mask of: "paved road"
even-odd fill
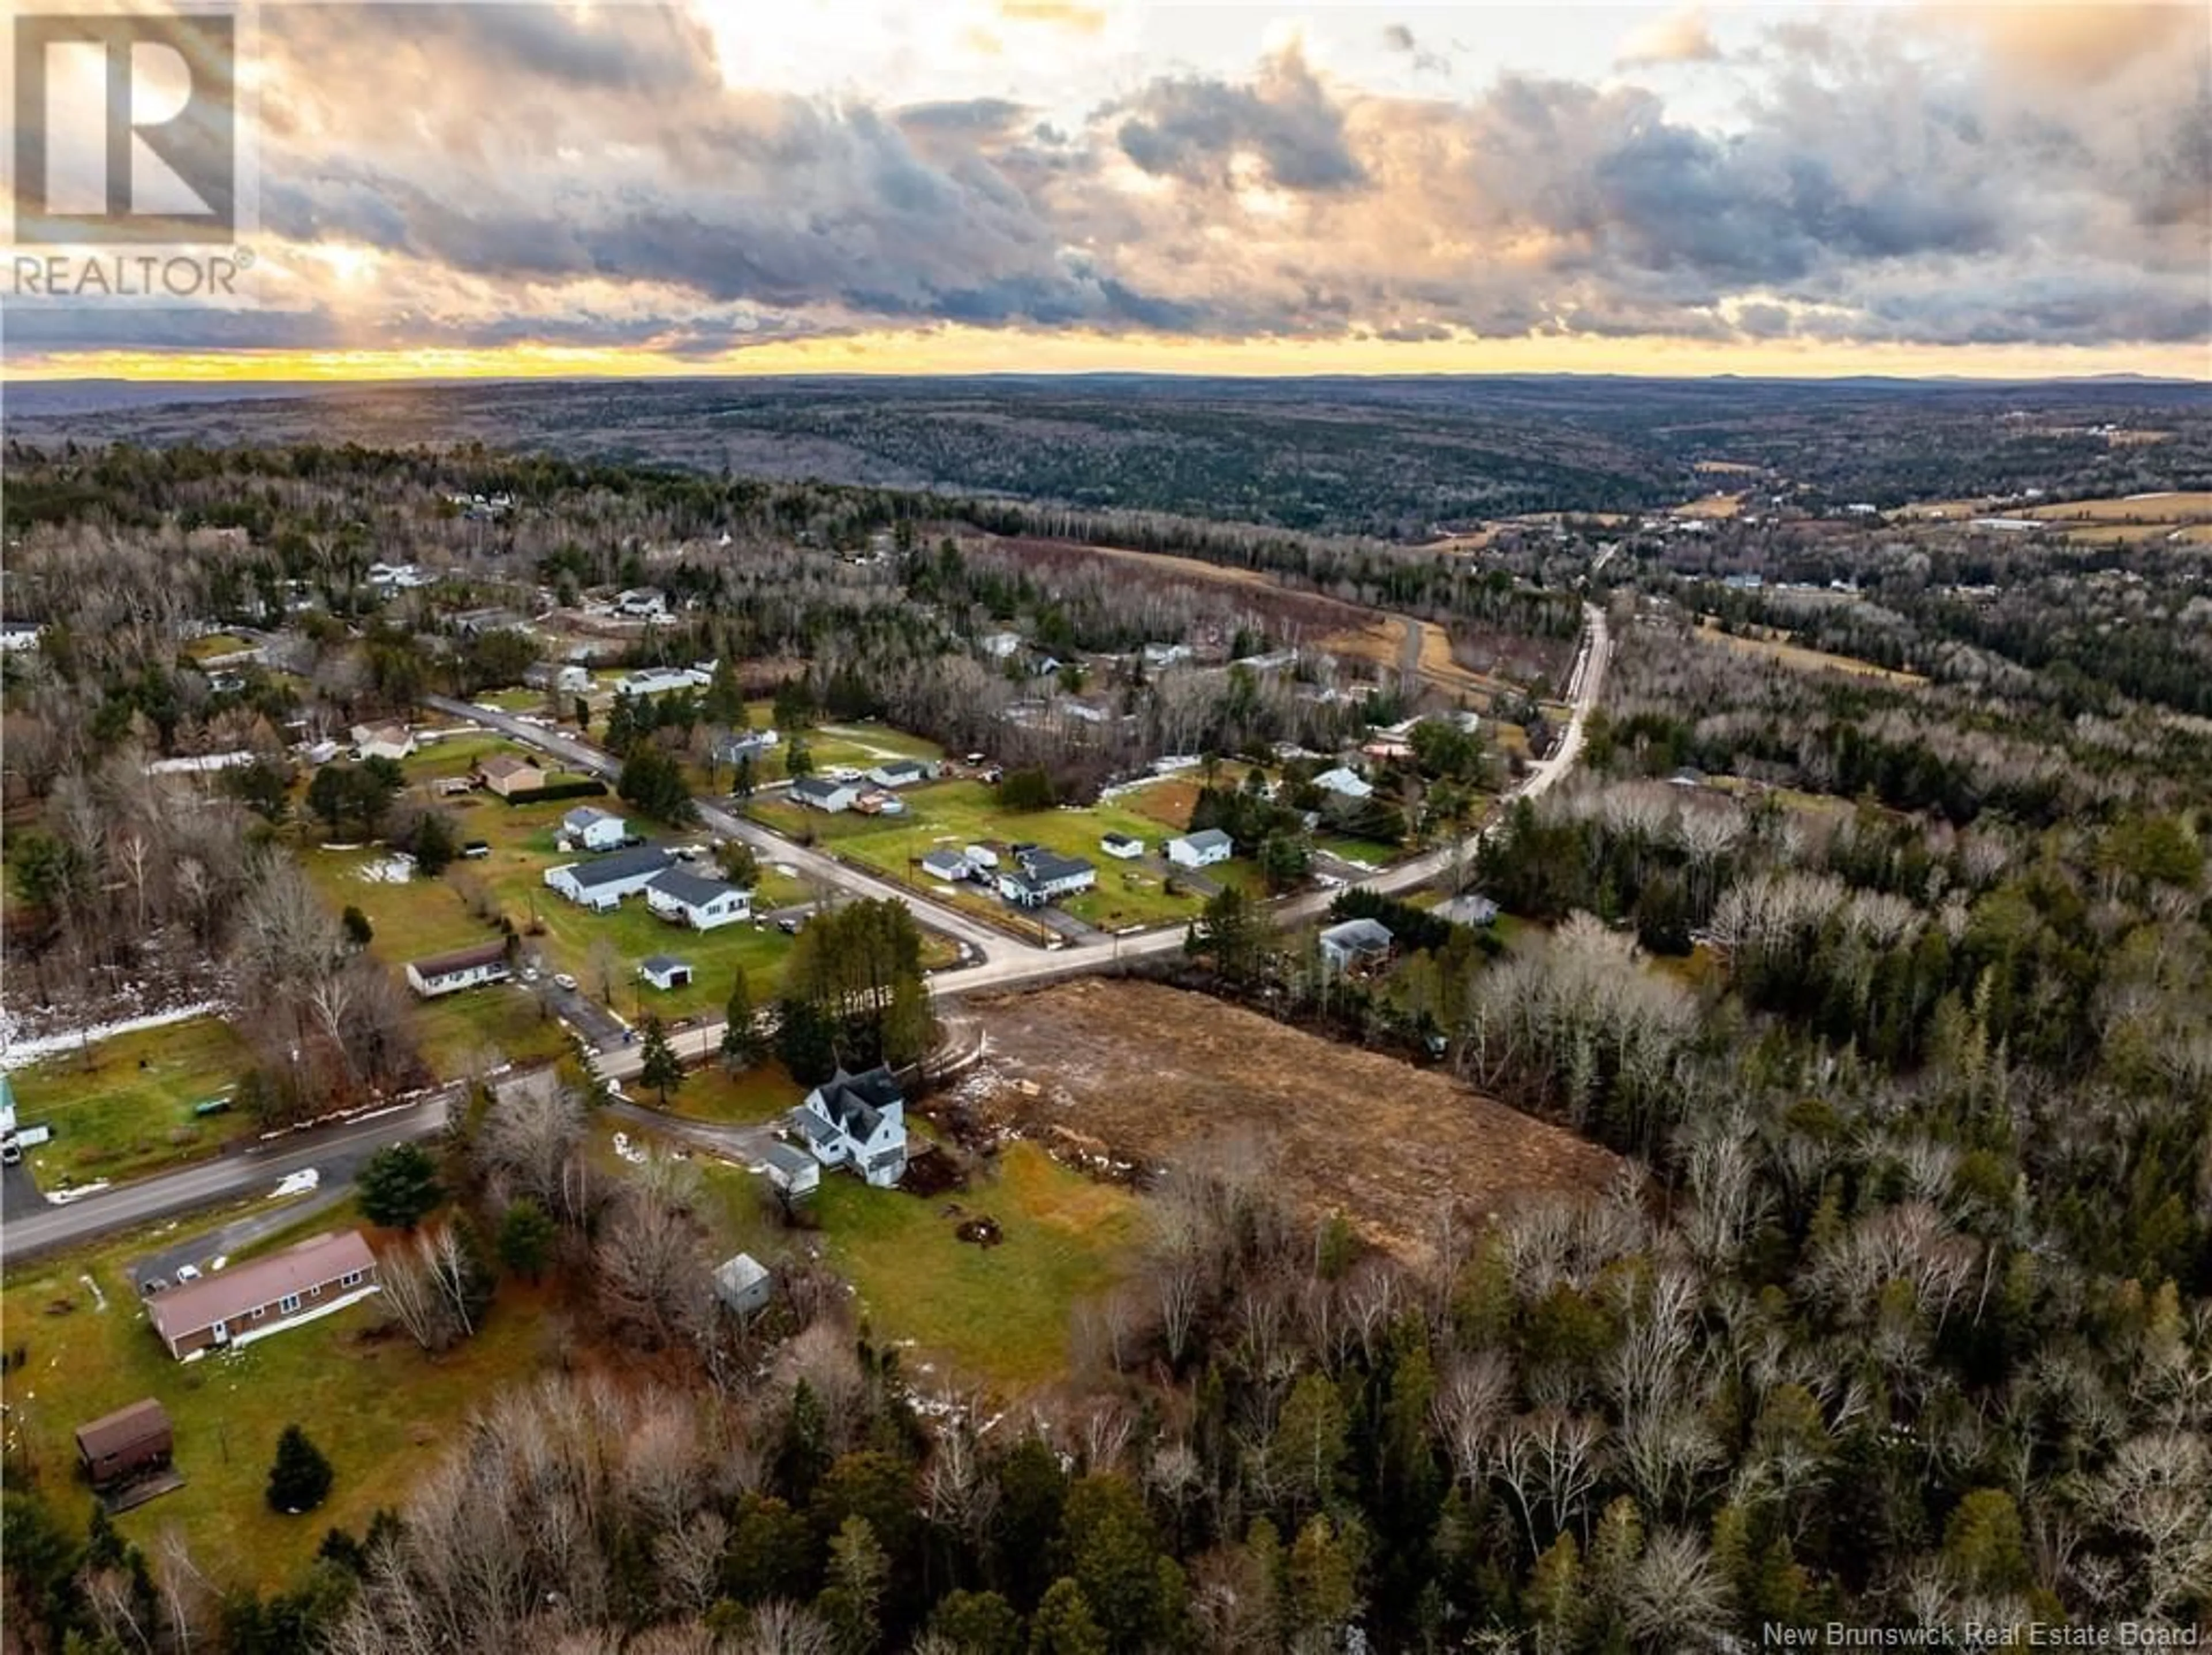
[[[379,1147],[435,1134],[447,1124],[452,1094],[441,1092],[416,1104],[356,1124],[289,1136],[256,1148],[84,1196],[68,1204],[8,1211],[0,1223],[0,1256],[7,1263],[213,1204],[266,1192],[289,1173],[313,1166],[321,1171],[324,1188],[343,1183]]]
[[[359,1125],[280,1140],[267,1147],[121,1186],[65,1206],[27,1207],[14,1179],[0,1187],[0,1256],[9,1263],[128,1227],[264,1190],[289,1172],[313,1165],[322,1172],[325,1188],[349,1178],[368,1155],[387,1144],[433,1135],[445,1128],[454,1089]],[[1170,927],[1086,946],[1048,950],[1018,941],[908,891],[859,872],[708,805],[701,812],[711,828],[742,837],[774,861],[788,862],[851,894],[896,898],[914,908],[919,919],[969,944],[981,963],[931,978],[936,997],[1011,989],[1111,968],[1116,962],[1169,952],[1182,946],[1182,928]],[[1572,715],[1551,757],[1530,768],[1515,794],[1538,797],[1570,773],[1579,758],[1587,716],[1597,703],[1611,647],[1604,616],[1595,605],[1585,605],[1586,638],[1568,687]],[[616,767],[611,757],[572,737],[462,702],[428,697],[428,704],[500,730],[583,771],[607,777]],[[1360,883],[1387,894],[1409,890],[1446,873],[1498,825],[1495,818],[1469,838],[1367,877]],[[680,1032],[676,1047],[686,1057],[704,1056],[720,1049],[720,1020]],[[1285,922],[1304,920],[1324,911],[1335,892],[1317,890],[1273,910]],[[641,1056],[634,1045],[602,1054],[601,1072],[618,1080],[634,1075]],[[684,1124],[708,1135],[752,1130]],[[659,1129],[669,1129],[667,1117],[647,1116]]]

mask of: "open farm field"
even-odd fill
[[[1923,685],[1927,680],[1921,675],[1893,670],[1871,662],[1800,646],[1784,637],[1755,637],[1723,632],[1707,618],[1699,618],[1699,636],[1708,642],[1743,653],[1761,655],[1804,672],[1833,671],[1908,685]]]
[[[1155,1171],[1225,1140],[1249,1139],[1282,1190],[1310,1218],[1339,1211],[1371,1240],[1407,1257],[1419,1256],[1439,1200],[1450,1199],[1478,1214],[1496,1213],[1529,1194],[1601,1189],[1620,1164],[1609,1152],[1470,1091],[1442,1073],[1334,1043],[1205,997],[1151,983],[1085,979],[974,1006],[991,1031],[988,1065],[960,1088],[990,1117],[1055,1151],[1127,1159]]]

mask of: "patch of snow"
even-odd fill
[[[14,1019],[0,1020],[0,1057],[12,1068],[27,1066],[115,1036],[164,1026],[222,1011],[221,1003],[205,1000],[161,1012],[58,1031],[21,1041],[12,1039]]]

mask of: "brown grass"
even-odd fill
[[[1262,1147],[1279,1188],[1309,1217],[1340,1211],[1369,1238],[1407,1257],[1419,1256],[1441,1198],[1490,1214],[1532,1193],[1601,1190],[1620,1165],[1610,1153],[1473,1092],[1442,1073],[1337,1044],[1197,995],[1146,982],[1082,980],[976,1005],[988,1028],[991,1070],[975,1085],[985,1113],[1063,1155],[1127,1159],[1155,1171],[1222,1141],[1249,1136]]]
[[[1741,512],[1743,496],[1740,494],[1716,492],[1671,508],[1671,514],[1679,518],[1719,520],[1733,518]]]
[[[2212,491],[2173,491],[2136,498],[2097,499],[2039,504],[2020,514],[2043,520],[2175,525],[2212,515]]]
[[[1693,462],[1693,470],[1705,474],[1756,474],[1761,468],[1754,464],[1713,459]]]
[[[1834,671],[1907,685],[1923,685],[1927,680],[1922,675],[1888,669],[1865,660],[1807,648],[1789,641],[1786,636],[1759,637],[1725,634],[1708,618],[1700,618],[1699,634],[1705,640],[1746,653],[1760,654],[1803,671]]]

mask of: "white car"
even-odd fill
[[[191,1282],[200,1279],[202,1273],[197,1266],[188,1263],[178,1267],[175,1274],[177,1281],[180,1283]]]
[[[556,974],[553,980],[556,986],[565,991],[574,991],[577,987],[577,979],[571,974],[564,972]]]

